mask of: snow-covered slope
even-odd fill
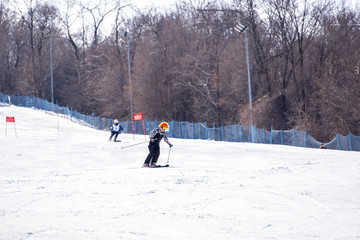
[[[0,108],[0,240],[21,239],[143,239],[147,240],[222,239],[282,239],[336,239],[351,240],[360,239],[360,152],[352,152],[245,143],[233,143],[198,140],[169,139],[174,145],[170,153],[170,168],[149,169],[140,168],[148,152],[146,143],[124,149],[120,147],[143,141],[145,136],[119,135],[122,142],[116,143],[107,141],[110,133],[81,126],[64,118],[37,110],[11,106]],[[17,135],[16,139],[13,124],[8,124],[8,137],[5,138],[5,116],[15,116]],[[169,149],[166,144],[162,143],[159,163],[166,163]]]

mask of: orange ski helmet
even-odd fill
[[[165,130],[166,130],[170,127],[169,126],[167,122],[164,122],[160,123],[159,127]]]

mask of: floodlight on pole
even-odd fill
[[[240,34],[244,32],[248,29],[247,26],[242,25],[241,23],[237,23],[234,28],[234,29],[240,33]]]
[[[252,130],[252,142],[255,142],[253,131],[253,116],[252,103],[251,84],[251,79],[250,74],[249,59],[248,42],[247,31],[248,27],[240,23],[237,23],[234,28],[236,31],[240,33],[240,34],[245,33],[246,54],[247,66],[248,81],[249,95],[250,114],[251,121],[250,126]]]

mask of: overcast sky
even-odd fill
[[[131,2],[135,4],[140,7],[150,7],[152,6],[157,7],[161,7],[168,8],[175,5],[175,0],[132,0]]]
[[[122,0],[121,3],[123,5],[130,3],[135,5],[141,10],[148,8],[155,7],[159,8],[159,10],[163,9],[166,11],[170,9],[175,6],[175,2],[179,0]],[[18,10],[21,9],[25,14],[27,11],[27,6],[30,2],[27,0],[17,0],[10,4],[13,8]],[[102,25],[101,30],[103,34],[108,35],[110,31],[112,31],[113,20],[112,17],[107,17]],[[337,0],[339,3],[344,2],[346,7],[347,6],[354,9],[359,9],[360,5],[360,0]],[[64,9],[66,0],[39,0],[39,2],[49,2],[60,8],[60,11]],[[101,0],[74,0],[77,2],[81,2],[85,5],[94,5]],[[128,11],[126,10],[128,17],[132,18],[132,13],[131,8],[127,7]],[[82,27],[77,25],[79,24],[74,24],[74,29]],[[92,21],[91,17],[88,22],[89,23],[93,22]],[[222,0],[225,1],[232,1],[230,0]],[[36,1],[33,1],[34,6]],[[72,12],[75,14],[76,10]]]

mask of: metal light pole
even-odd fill
[[[133,110],[132,95],[132,91],[131,76],[131,72],[130,55],[130,50],[129,45],[128,32],[124,31],[124,35],[126,38],[127,43],[128,59],[128,68],[129,80],[130,96],[130,103],[131,115],[131,119],[133,119]]]
[[[252,142],[255,142],[253,131],[253,116],[252,103],[251,84],[250,70],[249,63],[249,58],[248,45],[248,41],[247,32],[248,27],[243,25],[240,23],[239,23],[235,26],[235,30],[239,32],[241,35],[244,31],[245,35],[246,49],[246,51],[247,66],[248,80],[249,95],[250,113],[251,121],[250,125],[252,136]]]
[[[50,61],[51,67],[50,65],[51,71],[51,102],[54,103],[54,94],[53,79],[53,63],[52,48],[52,31],[50,28]]]

